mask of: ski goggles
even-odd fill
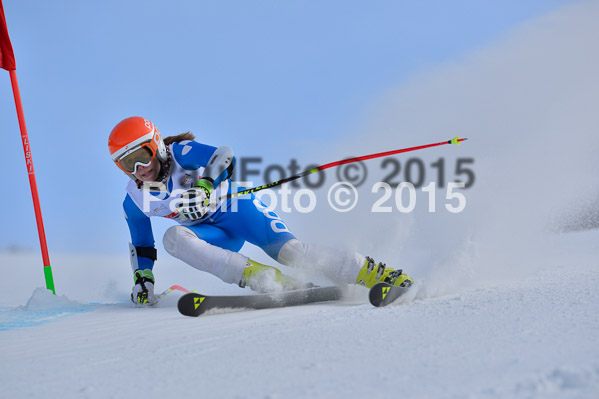
[[[144,143],[128,151],[115,161],[118,167],[125,172],[131,174],[137,173],[137,169],[139,166],[148,167],[156,156],[157,151],[155,151],[152,145],[153,141]]]

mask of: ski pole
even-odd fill
[[[156,297],[160,299],[166,296],[170,293],[176,290],[181,291],[185,293],[188,293],[193,292],[181,286],[177,285],[172,285],[172,286],[168,288],[160,294],[156,295]]]
[[[325,164],[300,173],[274,182],[222,196],[219,200],[224,200],[256,192],[262,190],[272,188],[283,184],[332,167],[376,158],[388,156],[401,153],[414,151],[432,147],[450,144],[455,144],[459,145],[468,138],[460,138],[457,136],[450,140],[436,143],[401,149],[362,156],[346,159]]]

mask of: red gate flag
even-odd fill
[[[7,70],[16,70],[14,55],[12,47],[8,33],[3,7],[2,0],[0,0],[0,68]]]

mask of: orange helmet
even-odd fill
[[[132,175],[136,173],[138,166],[148,166],[156,156],[162,162],[167,161],[167,154],[166,147],[163,141],[160,133],[153,123],[141,117],[136,116],[127,118],[118,123],[113,129],[109,137],[108,144],[109,150],[112,158],[119,168],[128,174]]]

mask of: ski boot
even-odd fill
[[[138,305],[155,304],[158,300],[154,293],[154,277],[152,272],[150,269],[142,270],[137,269],[134,273],[134,286],[131,295],[131,299],[134,304]]]
[[[310,286],[283,274],[280,270],[274,267],[261,264],[252,260],[248,259],[241,281],[239,282],[239,286],[243,288],[248,285],[252,290],[263,293],[270,293],[280,291],[287,291],[300,289],[309,287]]]
[[[380,282],[385,282],[396,286],[407,287],[411,286],[414,281],[410,277],[403,273],[401,269],[396,270],[389,268],[382,262],[376,265],[373,259],[369,257],[366,257],[366,261],[363,267],[361,268],[356,280],[357,284],[370,288]]]

